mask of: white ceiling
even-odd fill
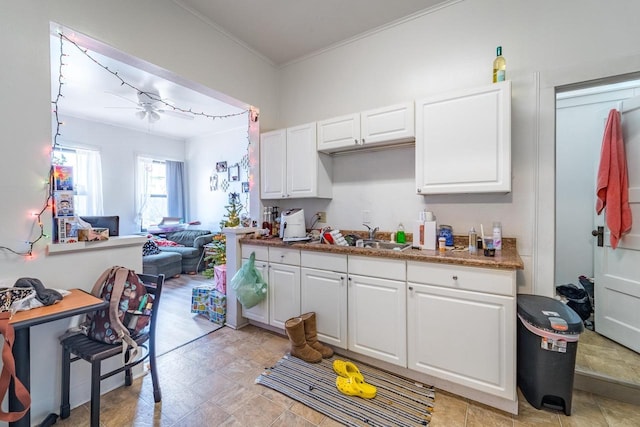
[[[241,113],[246,107],[236,102],[235,107],[223,101],[225,97],[211,89],[199,87],[159,68],[82,36],[74,36],[73,41],[86,48],[86,53],[70,41],[63,40],[64,59],[62,95],[57,107],[61,116],[67,115],[173,138],[186,139],[219,131],[222,125],[234,127],[246,123],[246,114],[234,120],[213,120],[209,117]],[[279,66],[357,37],[451,0],[227,0],[173,0],[173,1],[273,64]],[[153,123],[135,116],[140,109],[137,94],[138,90],[159,94],[162,101],[154,103],[154,107],[168,112],[160,112],[160,119]],[[51,49],[52,100],[56,99],[58,92],[60,46],[59,29],[70,38],[72,33],[62,28],[52,28]],[[177,117],[174,108],[201,113],[191,120]]]
[[[178,4],[235,38],[276,65],[279,66],[324,49],[335,44],[373,30],[424,10],[446,2],[446,0],[257,0],[173,0]]]

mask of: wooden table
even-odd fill
[[[29,391],[30,389],[30,327],[94,311],[108,306],[108,302],[94,296],[80,289],[72,289],[70,295],[65,296],[62,300],[55,304],[16,313],[10,321],[15,330],[15,339],[13,347],[13,351],[16,367],[16,375]],[[15,396],[15,392],[12,381],[9,394],[9,411],[16,411],[23,410],[22,406]],[[31,426],[30,415],[30,410],[20,420],[10,423],[10,426],[23,426],[27,427]]]

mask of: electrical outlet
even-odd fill
[[[326,216],[326,212],[319,212],[317,213],[318,217],[318,222],[322,223],[326,223],[327,221]]]
[[[368,210],[363,210],[362,213],[362,221],[364,224],[368,224],[371,223],[371,212]]]

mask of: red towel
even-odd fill
[[[623,235],[631,230],[632,220],[628,197],[628,176],[624,144],[619,112],[613,108],[609,113],[602,144],[600,162],[597,179],[597,194],[596,211],[599,216],[606,205],[605,220],[610,232],[610,240],[612,248],[615,249]]]

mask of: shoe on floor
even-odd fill
[[[336,377],[336,386],[339,391],[345,395],[361,397],[361,398],[370,399],[375,398],[377,391],[376,387],[370,384],[363,382],[358,381],[355,377],[351,377],[347,378],[340,376]]]
[[[355,364],[351,362],[337,359],[333,361],[333,368],[335,373],[340,376],[347,378],[352,377],[356,378],[363,383],[364,378]]]

